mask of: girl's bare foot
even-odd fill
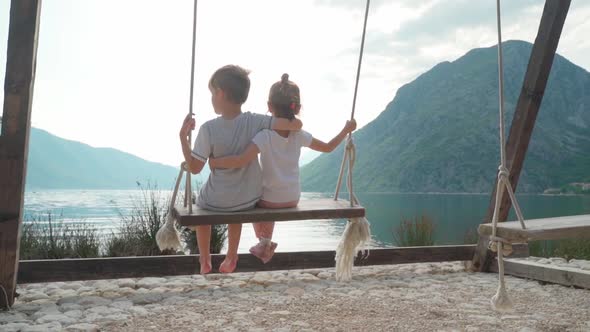
[[[203,275],[210,273],[212,269],[211,258],[209,257],[206,259],[199,259],[200,265],[200,274]]]
[[[235,269],[237,265],[238,258],[237,256],[232,258],[231,258],[227,256],[226,257],[219,267],[219,272],[224,273],[232,273]]]

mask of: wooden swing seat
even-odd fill
[[[281,209],[269,209],[257,208],[250,210],[235,212],[219,212],[201,209],[193,205],[193,210],[191,215],[186,207],[178,207],[179,215],[178,223],[184,226],[192,226],[222,224],[232,224],[258,222],[275,221],[307,220],[316,219],[348,219],[366,216],[364,207],[357,205],[351,207],[350,202],[346,200],[335,200],[331,198],[315,199],[301,200],[297,207]]]
[[[526,229],[522,229],[519,221],[502,222],[497,224],[497,236],[514,243],[541,240],[551,240],[575,238],[590,238],[590,214],[588,215],[580,215],[550,218],[536,219],[525,220]],[[478,232],[480,235],[491,236],[493,227],[491,223],[479,224]]]

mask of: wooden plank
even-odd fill
[[[468,266],[468,269],[473,272],[482,272],[490,270],[490,265],[496,255],[488,249],[489,241],[489,237],[484,235],[479,237],[479,240],[474,250],[474,257],[477,258],[482,257],[486,257],[486,261],[480,261],[472,260]],[[512,247],[513,251],[509,258],[518,258],[529,257],[530,255],[529,247],[527,243],[514,243]],[[480,265],[485,264],[487,265]]]
[[[578,215],[574,216],[525,220],[526,229],[522,229],[518,221],[505,222],[497,224],[497,236],[511,241],[520,242],[526,242],[540,240],[551,240],[575,238],[590,238],[590,215]],[[493,227],[491,223],[486,223],[479,226],[478,231],[480,235],[491,236]]]
[[[4,99],[0,148],[0,213],[3,217],[0,221],[0,285],[6,290],[8,299],[7,304],[4,296],[0,296],[0,307],[6,308],[13,304],[16,285],[19,257],[20,228],[22,223],[22,218],[30,122],[30,117],[33,93],[37,47],[37,42],[41,4],[41,0],[11,0],[10,17],[7,50],[6,72],[4,88]]]
[[[534,43],[520,94],[516,106],[506,144],[506,166],[510,174],[509,180],[515,192],[539,109],[542,101],[555,54],[569,8],[571,0],[546,0],[536,38]],[[510,197],[504,188],[504,192],[500,204],[498,219],[501,223],[507,219],[511,205]],[[491,222],[496,201],[497,177],[491,191],[491,198],[485,222]],[[482,267],[487,266],[488,255],[481,250],[476,252],[472,264]]]
[[[63,281],[108,279],[119,278],[132,278],[196,274],[199,270],[198,255],[187,255],[185,256],[161,256],[110,258],[43,260],[20,261],[18,277],[18,283],[29,283]],[[366,259],[357,259],[354,265],[383,265],[409,263],[455,261],[469,260],[473,255],[474,245],[417,247],[382,249],[372,249]],[[263,264],[255,257],[249,254],[240,254],[236,272],[245,272],[321,268],[330,268],[335,266],[335,251],[317,251],[313,252],[277,252],[269,264]],[[217,268],[225,256],[221,255],[212,255],[213,266]]]
[[[251,210],[236,212],[218,212],[206,210],[193,206],[193,213],[189,214],[187,209],[183,207],[179,207],[180,216],[179,223],[184,226],[188,226],[222,224],[230,224],[271,221],[309,220],[312,219],[337,219],[341,218],[346,219],[365,216],[365,209],[361,206],[357,206],[351,207],[349,201],[343,200],[336,201],[330,198],[322,198],[318,199],[310,199],[300,201],[297,207],[284,209],[268,209],[256,208]]]
[[[528,261],[516,261],[508,259],[504,261],[504,266],[505,274],[523,278],[536,280],[551,283],[588,289],[590,289],[590,271],[586,272],[566,267],[560,267]],[[498,272],[497,261],[490,267],[492,272]]]

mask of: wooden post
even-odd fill
[[[40,10],[41,6],[41,0],[12,0],[11,4],[6,67],[4,104],[0,140],[0,287],[0,307],[7,308],[14,303],[19,256],[20,228],[22,222],[24,193],[30,124],[30,117],[34,83]]]
[[[506,166],[510,173],[509,180],[515,192],[539,109],[541,104],[554,58],[562,30],[572,0],[546,0],[536,39],[531,54],[520,95],[516,107],[506,146]],[[499,222],[506,221],[511,207],[511,201],[506,190],[502,196],[498,219]],[[487,262],[485,250],[477,250],[473,262],[473,267],[480,271],[486,269]],[[491,222],[495,205],[495,196],[497,185],[497,178],[493,190],[485,222]],[[481,238],[477,248],[481,248],[485,239]]]

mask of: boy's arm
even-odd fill
[[[339,134],[333,138],[330,142],[326,143],[315,138],[313,138],[311,143],[309,147],[310,148],[316,151],[325,152],[331,152],[341,143],[348,133],[353,132],[356,128],[356,122],[353,118],[353,120],[347,122],[346,124]]]
[[[249,164],[253,160],[255,159],[260,151],[255,143],[251,143],[244,152],[239,155],[228,156],[224,157],[216,158],[209,158],[209,165],[211,169],[218,168],[241,168]]]
[[[179,134],[183,155],[188,169],[192,174],[196,174],[200,173],[204,166],[205,162],[193,157],[191,151],[189,138],[189,134],[195,127],[195,121],[191,115],[187,115],[184,121]]]
[[[292,120],[291,120],[284,118],[273,117],[272,122],[271,129],[276,130],[280,130],[297,131],[301,130],[302,126],[302,122],[301,120],[296,118]]]

